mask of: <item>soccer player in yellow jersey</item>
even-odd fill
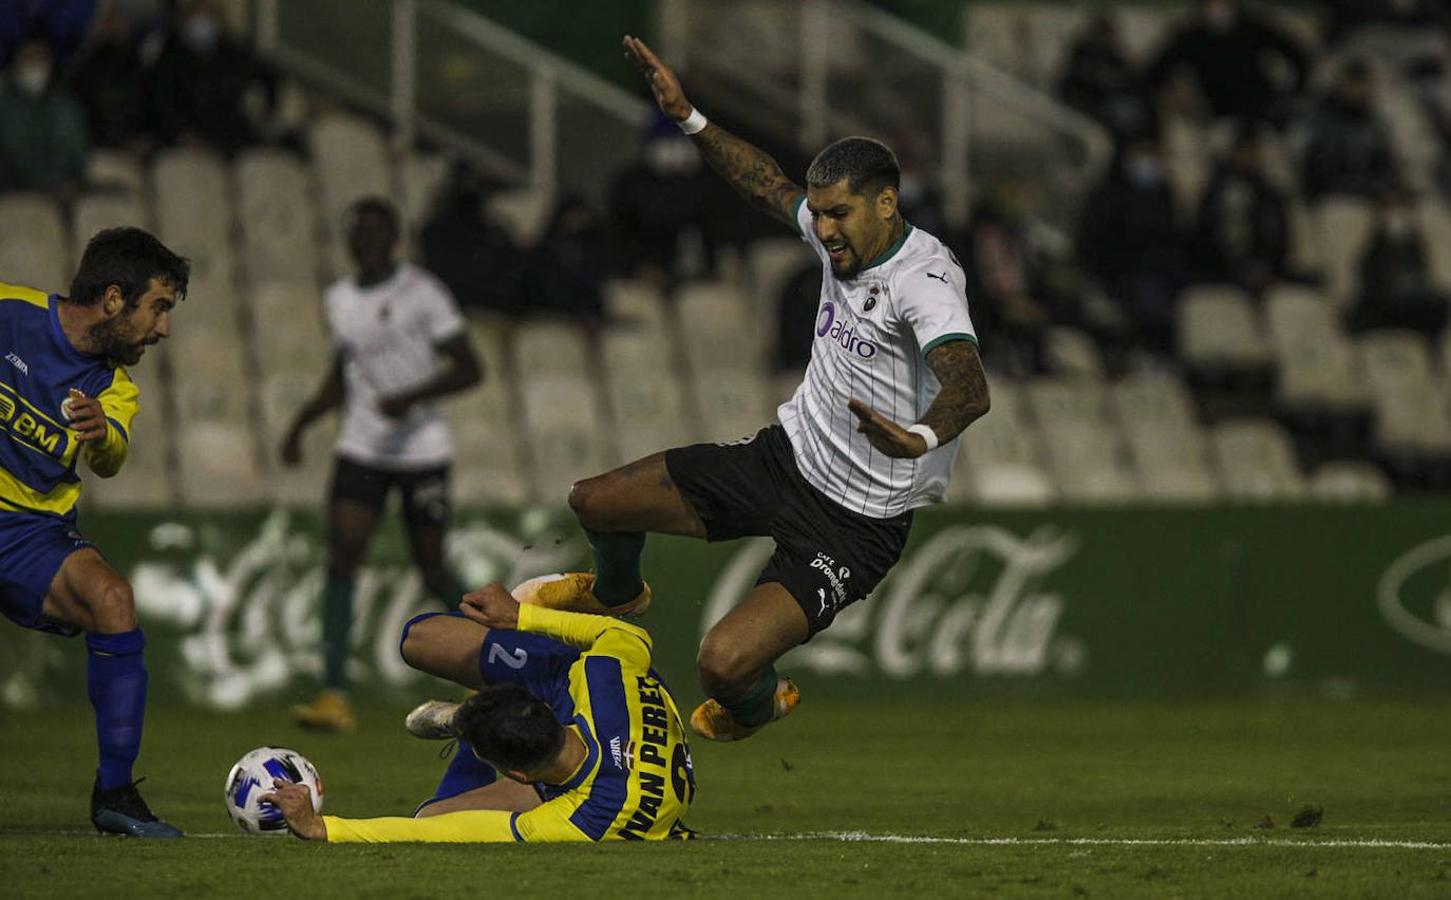
[[[458,751],[434,796],[409,817],[350,819],[314,813],[307,787],[279,781],[267,799],[281,807],[291,830],[300,838],[333,842],[542,842],[683,839],[694,836],[682,821],[695,791],[690,753],[675,702],[651,664],[651,638],[642,628],[613,618],[549,609],[527,603],[542,581],[538,578],[515,591],[525,604],[496,583],[466,595],[457,613],[426,613],[405,624],[401,650],[410,665],[480,691],[461,704],[430,701],[409,715],[408,729],[419,736],[458,738]]]
[[[101,230],[88,242],[67,296],[0,283],[0,612],[23,627],[70,637],[84,632],[88,655],[87,686],[94,712],[100,757],[91,800],[91,820],[98,830],[146,837],[179,837],[181,832],[154,816],[137,790],[131,769],[139,753],[148,682],[132,588],[79,532],[75,506],[82,487],[76,468],[81,460],[100,478],[116,476],[127,456],[140,394],[124,368],[139,362],[146,349],[169,335],[171,308],[186,294],[190,264],[139,228]]]

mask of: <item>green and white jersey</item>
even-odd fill
[[[894,459],[879,453],[857,429],[857,420],[847,403],[856,397],[904,427],[918,421],[941,387],[924,358],[932,349],[950,340],[977,340],[968,310],[965,273],[949,249],[937,237],[908,225],[903,237],[850,281],[839,280],[832,272],[827,253],[813,231],[811,215],[802,197],[795,212],[800,233],[821,259],[824,274],[812,354],[804,379],[792,398],[778,408],[779,419],[789,436],[800,472],[810,484],[847,509],[875,518],[887,518],[943,499],[957,450],[956,439],[916,459]]]

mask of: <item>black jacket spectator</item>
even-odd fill
[[[1144,349],[1167,355],[1173,351],[1174,300],[1184,281],[1186,258],[1177,227],[1173,196],[1165,174],[1160,147],[1154,140],[1145,138],[1129,144],[1102,182],[1090,193],[1079,220],[1076,244],[1077,256],[1101,282],[1109,296],[1120,304]]]
[[[1071,107],[1095,119],[1114,133],[1125,133],[1143,124],[1148,116],[1147,106],[1142,95],[1138,74],[1124,52],[1115,20],[1105,13],[1095,16],[1072,45],[1058,85],[1058,95]]]
[[[803,370],[810,361],[816,335],[815,331],[822,284],[822,265],[814,260],[802,265],[785,283],[778,298],[777,325],[774,366],[778,372],[791,372]]]
[[[425,266],[442,280],[464,308],[483,309],[507,315],[517,314],[522,306],[520,259],[523,253],[505,230],[484,221],[483,208],[489,186],[481,176],[465,164],[459,164],[433,215],[423,226],[420,237]]]
[[[228,155],[255,141],[257,136],[254,121],[263,117],[275,101],[275,83],[269,71],[253,53],[225,32],[222,16],[210,3],[202,2],[191,8],[175,33],[169,35],[153,69],[152,91],[158,134],[163,143],[202,142]]]
[[[1353,62],[1346,67],[1331,94],[1323,100],[1311,120],[1302,167],[1302,191],[1308,201],[1316,201],[1328,195],[1341,194],[1377,199],[1392,189],[1398,179],[1389,131],[1374,111],[1374,83],[1369,68],[1362,62]]]
[[[1349,319],[1349,326],[1355,330],[1389,327],[1414,329],[1430,336],[1439,334],[1447,322],[1449,298],[1433,284],[1427,260],[1424,239],[1418,228],[1410,195],[1401,191],[1393,191],[1383,206],[1379,226],[1361,262],[1361,296]]]
[[[593,210],[579,197],[565,196],[557,205],[543,238],[525,259],[523,288],[526,314],[558,314],[596,320],[602,317],[604,309],[602,287],[610,260],[609,241]]]
[[[1209,281],[1235,283],[1255,293],[1285,274],[1290,240],[1288,202],[1263,173],[1260,144],[1253,132],[1240,134],[1227,159],[1219,165],[1201,200],[1198,217],[1196,246],[1201,277]]]
[[[111,7],[100,19],[92,42],[75,65],[70,78],[71,87],[85,110],[93,142],[101,147],[118,147],[132,144],[149,131],[148,103],[145,74],[139,50],[132,38],[129,22],[119,10]]]
[[[1202,0],[1198,16],[1177,33],[1146,73],[1149,85],[1164,86],[1175,71],[1182,68],[1192,72],[1214,116],[1283,121],[1282,105],[1288,95],[1302,92],[1308,71],[1307,55],[1295,40],[1271,23],[1240,7],[1238,0]],[[1293,75],[1293,85],[1278,84],[1274,75],[1275,57],[1289,67]]]

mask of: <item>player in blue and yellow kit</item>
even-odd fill
[[[420,737],[457,737],[458,751],[434,796],[409,817],[351,819],[315,814],[306,787],[280,782],[268,799],[278,804],[298,837],[333,842],[542,842],[685,839],[694,836],[682,821],[695,792],[690,752],[674,700],[651,664],[651,639],[643,629],[613,618],[560,611],[521,602],[496,583],[465,596],[458,613],[425,613],[404,626],[403,657],[416,668],[480,690],[461,705],[434,700],[409,715],[408,729]],[[526,602],[538,579],[515,590]]]
[[[24,627],[69,636],[86,633],[88,694],[95,711],[100,758],[91,801],[91,819],[99,830],[140,836],[177,837],[182,833],[153,815],[136,789],[131,770],[139,750],[148,687],[142,654],[144,643],[130,586],[78,532],[75,506],[82,487],[76,468],[81,459],[100,478],[114,477],[126,459],[139,393],[123,367],[139,362],[146,348],[169,335],[171,309],[186,292],[190,265],[147,233],[133,227],[101,231],[88,242],[67,298],[0,282],[0,536],[0,612]]]

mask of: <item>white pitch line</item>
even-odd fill
[[[1039,838],[995,837],[967,838],[896,834],[876,834],[858,831],[843,832],[818,832],[795,834],[735,834],[703,835],[706,839],[731,840],[787,841],[793,840],[982,846],[1168,846],[1213,847],[1265,846],[1274,847],[1327,847],[1372,849],[1451,850],[1451,843],[1422,841],[1398,841],[1378,839],[1313,839],[1297,840],[1253,838],[1202,839],[1092,838]]]

